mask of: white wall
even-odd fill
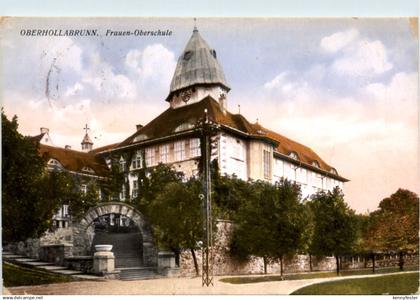
[[[231,175],[235,174],[239,179],[246,180],[248,179],[247,172],[247,146],[245,141],[239,138],[237,138],[225,133],[221,133],[219,137],[219,165],[221,174]]]
[[[273,169],[273,175],[272,182],[274,183],[280,180],[282,177],[289,180],[294,181],[301,186],[302,198],[305,198],[315,193],[320,190],[325,190],[323,191],[331,190],[338,185],[342,190],[343,186],[343,183],[339,181],[329,177],[317,173],[313,171],[302,166],[295,165],[289,162],[283,160],[279,158],[274,158]]]

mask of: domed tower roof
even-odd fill
[[[218,84],[229,90],[222,68],[217,60],[216,50],[210,48],[206,41],[201,36],[196,28],[194,28],[193,33],[178,61],[170,87],[170,92],[167,99],[168,102],[172,94],[177,91],[195,85],[201,85]]]

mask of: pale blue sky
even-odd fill
[[[197,26],[204,39],[216,50],[228,83],[232,89],[228,96],[229,109],[236,113],[238,103],[244,115],[252,122],[258,118],[262,124],[311,147],[344,176],[352,180],[349,186],[350,201],[359,210],[374,209],[378,199],[403,186],[418,191],[417,152],[417,43],[416,34],[407,18],[369,19],[343,18],[288,19],[262,18],[249,19],[233,18],[228,19],[198,18]],[[192,19],[157,18],[83,19],[7,19],[1,27],[1,52],[2,100],[7,114],[19,116],[22,133],[37,134],[40,126],[51,128],[53,141],[59,146],[70,144],[78,150],[83,133],[82,129],[85,123],[90,123],[95,146],[116,142],[130,135],[138,123],[145,124],[167,108],[166,98],[176,61],[191,35],[194,24]],[[35,29],[39,28],[74,29],[85,28],[98,29],[102,37],[23,37],[18,33],[23,29]],[[106,30],[137,30],[169,29],[174,33],[169,37],[105,37]],[[389,175],[398,173],[403,168],[410,177],[396,179]],[[360,197],[360,191],[366,189],[368,194]],[[368,202],[368,197],[374,197],[376,201]],[[385,191],[376,187],[386,185]]]

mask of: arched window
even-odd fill
[[[62,164],[57,160],[52,158],[47,162],[48,167],[53,168],[63,169],[63,168]]]
[[[82,168],[83,173],[84,172],[93,173],[94,174],[95,173],[93,169],[89,167],[85,166]]]

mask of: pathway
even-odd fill
[[[177,294],[217,294],[219,295],[228,294],[232,295],[239,294],[251,295],[260,294],[270,295],[268,294],[287,295],[298,289],[311,284],[330,281],[378,276],[388,276],[395,275],[396,273],[391,274],[363,275],[353,276],[348,276],[336,278],[323,278],[299,280],[278,281],[244,284],[232,284],[220,282],[219,279],[229,276],[216,276],[214,279],[214,286],[210,287],[201,287],[201,277],[195,278],[167,278],[131,281],[109,280],[101,282],[89,281],[71,282],[67,283],[32,286],[9,288],[7,292],[17,295],[28,294],[55,295],[66,295],[70,294],[87,295],[137,295],[141,294],[160,295],[164,294],[168,295]],[[408,271],[396,274],[409,273],[418,272],[416,271]]]

